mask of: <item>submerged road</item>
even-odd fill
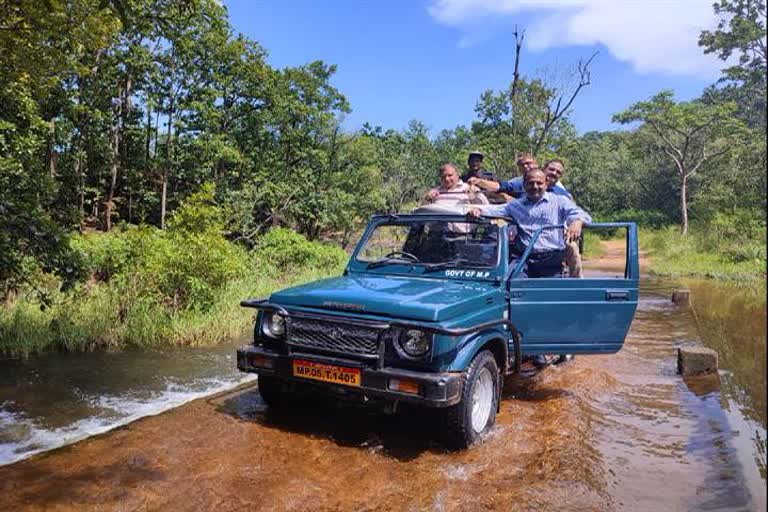
[[[101,436],[0,468],[0,510],[197,510],[394,511],[415,510],[761,510],[766,496],[749,483],[752,476],[737,447],[749,434],[736,432],[720,404],[716,382],[701,382],[691,389],[675,374],[675,347],[694,338],[690,318],[669,304],[667,290],[647,287],[625,348],[614,356],[579,357],[562,367],[549,369],[531,381],[507,383],[497,424],[487,439],[465,452],[449,452],[433,439],[432,425],[422,412],[401,408],[394,416],[347,407],[313,406],[289,413],[276,413],[266,408],[253,384],[141,420]]]

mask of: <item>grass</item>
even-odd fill
[[[641,229],[640,234],[641,249],[646,251],[650,257],[649,272],[657,275],[683,277],[702,277],[726,280],[751,281],[763,281],[766,275],[766,259],[764,242],[753,240],[735,240],[724,237],[717,239],[704,232],[693,232],[683,237],[675,227],[668,227],[654,230]]]
[[[605,248],[601,242],[602,238],[594,231],[586,230],[583,233],[583,256],[587,259],[593,260],[601,258],[605,253]]]
[[[129,347],[151,348],[165,346],[193,346],[215,344],[239,335],[250,325],[253,319],[253,311],[239,307],[239,301],[245,298],[266,296],[274,290],[341,273],[342,268],[307,269],[279,274],[273,267],[269,273],[255,272],[251,275],[230,282],[217,293],[212,306],[204,310],[189,309],[172,312],[164,305],[146,298],[127,304],[122,300],[116,287],[109,283],[101,283],[84,286],[70,292],[57,294],[50,307],[44,307],[37,301],[22,297],[11,300],[4,307],[0,307],[0,353],[10,357],[21,357],[53,351],[80,352],[100,349],[117,350]]]

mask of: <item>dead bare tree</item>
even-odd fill
[[[515,117],[514,112],[515,100],[517,95],[520,76],[519,68],[520,64],[520,56],[525,36],[525,30],[519,31],[516,24],[514,33],[515,39],[515,60],[513,78],[510,94],[510,103],[512,110],[511,115],[511,132],[514,139],[515,133]]]
[[[545,142],[548,134],[551,129],[568,111],[576,98],[583,88],[591,84],[591,74],[589,67],[599,52],[595,51],[586,61],[580,60],[577,67],[577,71],[579,78],[578,83],[566,101],[566,92],[559,93],[555,102],[547,105],[546,114],[543,126],[536,140],[532,153],[536,156]]]

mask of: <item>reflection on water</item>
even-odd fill
[[[766,427],[766,328],[766,289],[764,285],[750,286],[689,279],[685,284],[692,292],[691,308],[703,344],[719,352],[721,367],[728,370],[724,388],[729,399],[739,406],[744,415]]]
[[[722,369],[720,405],[728,415],[736,434],[736,445],[745,457],[752,456],[762,478],[751,475],[755,485],[765,486],[766,472],[766,398],[768,393],[766,382],[766,330],[766,289],[764,283],[752,285],[721,283],[702,280],[686,280],[685,284],[691,291],[691,311],[703,344],[718,352]]]
[[[671,282],[650,280],[644,283],[637,315],[624,350],[609,363],[620,384],[601,407],[606,420],[601,439],[602,449],[622,482],[615,491],[629,509],[761,510],[765,501],[765,426],[754,404],[765,404],[765,309],[748,298],[736,297],[736,292],[727,285],[709,282],[703,292],[699,283],[690,283],[694,307],[699,308],[704,302],[704,291],[714,297],[729,297],[728,308],[718,301],[706,305],[707,311],[717,309],[711,317],[740,326],[740,335],[750,332],[755,335],[744,343],[756,361],[736,363],[727,355],[736,338],[720,338],[717,345],[706,344],[721,352],[721,374],[683,381],[676,372],[675,350],[680,346],[701,344],[699,332],[703,330],[702,317],[670,304],[671,291],[680,285]],[[749,328],[742,324],[754,322]]]

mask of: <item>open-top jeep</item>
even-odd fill
[[[504,377],[532,369],[528,359],[537,355],[614,353],[621,349],[637,305],[639,275],[636,226],[632,223],[593,224],[589,229],[602,228],[626,233],[626,262],[623,275],[599,274],[581,279],[554,278],[532,279],[517,277],[530,248],[516,267],[509,266],[509,240],[515,229],[512,219],[429,213],[373,216],[342,275],[275,292],[267,299],[242,301],[241,306],[257,308],[254,342],[237,350],[238,369],[259,374],[258,391],[269,406],[289,406],[296,395],[311,389],[344,398],[393,406],[402,401],[435,408],[444,423],[440,435],[451,445],[461,447],[471,444],[494,424]],[[544,229],[564,229],[560,226],[544,226],[535,233],[533,243]]]

